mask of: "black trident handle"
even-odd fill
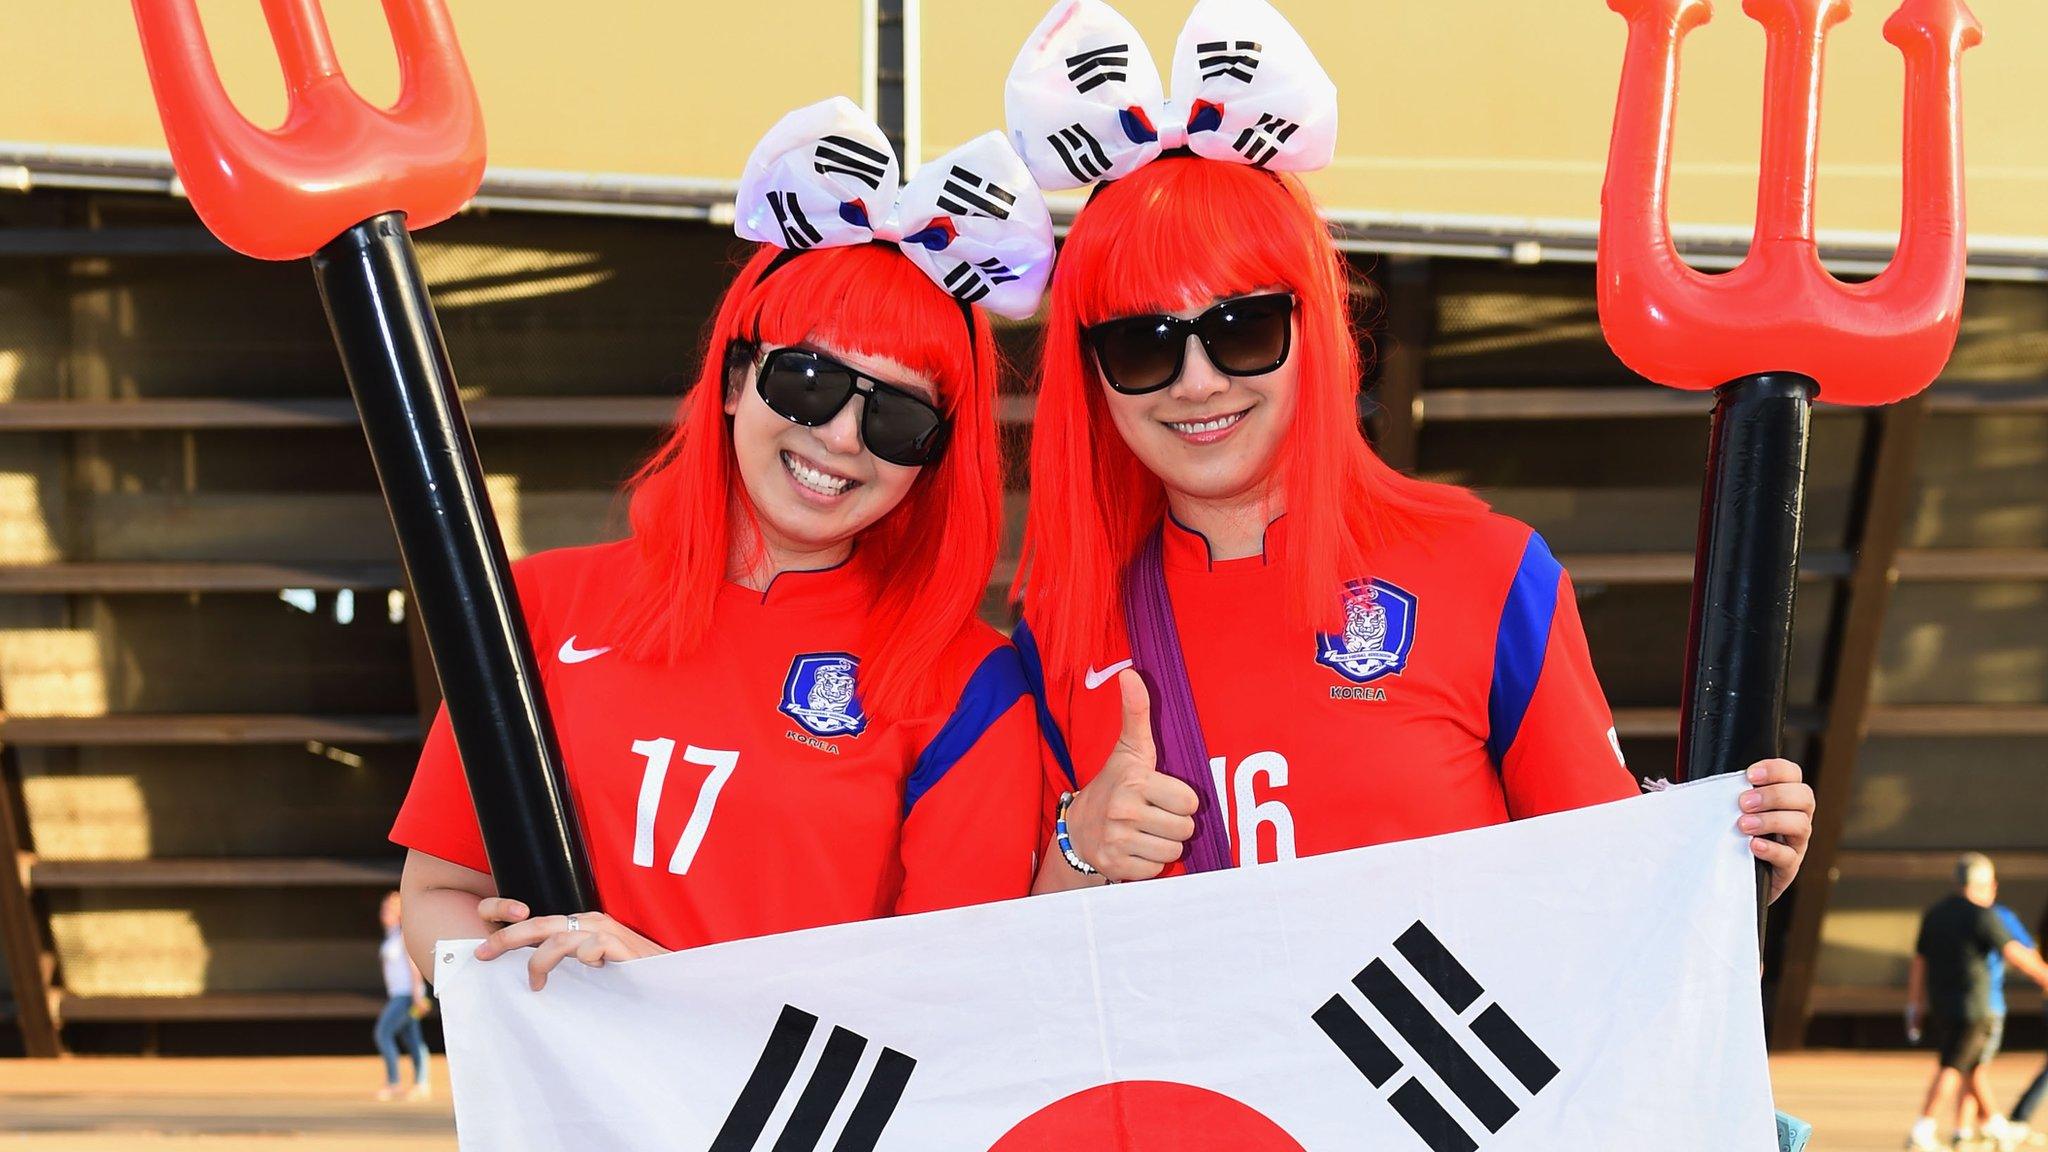
[[[570,801],[561,756],[499,532],[489,507],[478,458],[457,396],[455,377],[401,213],[390,212],[362,221],[312,256],[315,277],[359,412],[441,686],[498,892],[525,902],[536,915],[595,909],[595,887]]]
[[[1742,377],[1717,388],[1698,536],[1676,774],[1682,781],[1734,772],[1780,753],[1793,627],[1811,409],[1817,382],[1798,373],[1772,372]],[[1768,867],[1759,863],[1759,927],[1768,891]]]

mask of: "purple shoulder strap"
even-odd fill
[[[1191,786],[1199,798],[1195,833],[1182,857],[1190,873],[1231,867],[1232,857],[1225,821],[1197,714],[1164,575],[1162,534],[1153,533],[1126,571],[1125,614],[1134,667],[1140,672],[1150,692],[1159,770]]]

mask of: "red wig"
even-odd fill
[[[978,310],[964,309],[899,252],[883,244],[806,251],[766,274],[780,250],[764,246],[746,263],[718,306],[695,387],[683,399],[673,432],[629,482],[631,527],[639,564],[629,597],[620,607],[620,643],[638,658],[673,661],[693,652],[707,635],[718,591],[727,578],[735,544],[760,540],[759,531],[736,532],[736,518],[755,516],[738,475],[724,404],[733,383],[727,359],[736,342],[788,345],[814,339],[851,353],[888,358],[933,381],[950,422],[949,440],[937,463],[925,466],[901,504],[861,534],[852,561],[874,590],[865,625],[860,689],[864,707],[879,717],[902,716],[937,703],[929,673],[943,648],[972,623],[999,548],[1001,493],[995,407],[997,359],[987,321]]]
[[[1405,477],[1379,460],[1362,437],[1356,408],[1361,366],[1348,308],[1348,271],[1313,203],[1296,179],[1245,166],[1185,156],[1167,156],[1097,190],[1070,230],[1052,278],[1031,455],[1031,498],[1018,586],[1033,633],[1051,667],[1071,673],[1121,635],[1121,574],[1143,541],[1158,528],[1166,506],[1165,487],[1126,446],[1112,421],[1094,364],[1082,341],[1083,326],[1121,315],[1180,310],[1234,294],[1283,287],[1295,293],[1299,392],[1293,423],[1281,447],[1273,496],[1289,517],[1285,564],[1291,615],[1304,626],[1333,627],[1340,616],[1339,582],[1365,575],[1365,554],[1379,541],[1405,536],[1436,521],[1478,515],[1485,507],[1471,492]]]

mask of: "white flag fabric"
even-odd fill
[[[459,1134],[464,1149],[655,1149],[703,1152],[1336,1152],[1340,1150],[1770,1152],[1776,1142],[1760,1005],[1753,860],[1735,824],[1740,778],[1718,778],[1608,805],[1474,831],[1295,861],[741,941],[593,970],[565,962],[539,994],[527,989],[524,952],[481,964],[466,940],[439,946],[435,974],[446,1023]]]

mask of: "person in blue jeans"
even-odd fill
[[[2017,1131],[2017,1135],[2023,1139],[2029,1135],[2032,1115],[2044,1098],[2048,1096],[2048,1063],[2044,1063],[2043,1069],[2034,1079],[2012,1110],[2010,1118]],[[2043,948],[2044,954],[2048,954],[2048,907],[2044,907],[2037,929],[2037,947]],[[2044,1015],[2048,1015],[2048,1005],[2044,1005]]]
[[[385,1065],[386,1082],[376,1095],[379,1100],[409,1099],[422,1101],[430,1096],[428,1055],[419,1021],[430,1007],[422,975],[407,953],[402,935],[400,894],[393,890],[383,898],[379,918],[385,934],[380,947],[380,960],[388,999],[375,1024],[374,1039]],[[410,1056],[415,1074],[410,1089],[400,1086],[399,1044],[402,1039]]]

